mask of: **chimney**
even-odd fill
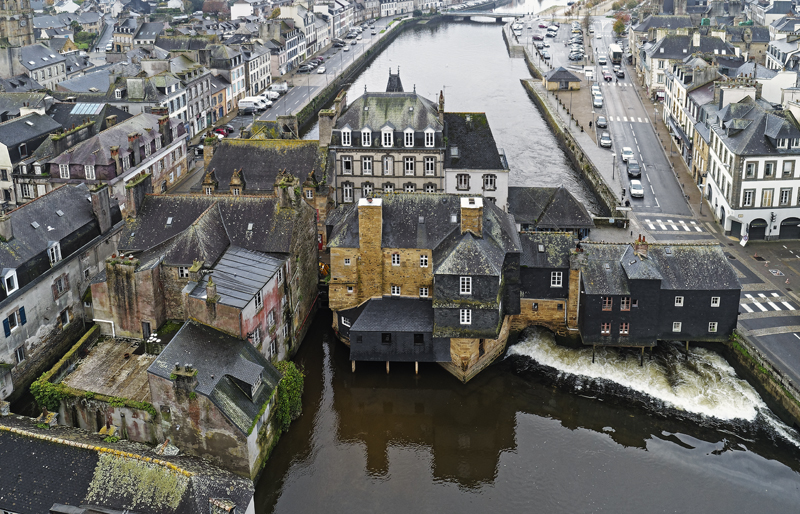
[[[300,184],[298,179],[284,170],[280,172],[276,178],[274,185],[274,193],[278,201],[278,208],[292,208],[296,201],[295,190]]]
[[[483,199],[480,197],[462,197],[460,206],[461,214],[461,233],[463,234],[468,231],[477,237],[482,238]]]
[[[440,123],[444,124],[444,115],[445,101],[444,96],[442,91],[440,90],[439,102],[438,111],[438,116]]]
[[[126,195],[125,213],[127,217],[136,217],[146,194],[152,193],[152,176],[147,173],[144,177],[130,181],[125,187]]]
[[[132,153],[133,158],[131,164],[130,162],[131,167],[138,166],[141,162],[142,156],[141,158],[140,145],[138,142],[140,135],[139,133],[134,132],[128,134],[128,146]]]
[[[121,176],[123,169],[122,171],[121,161],[119,155],[119,146],[111,146],[109,149],[110,153],[110,157],[114,160],[115,164],[115,176]]]
[[[115,125],[117,121],[117,115],[111,115],[105,118],[106,124],[106,129]]]
[[[358,290],[360,298],[378,297],[382,295],[382,282],[381,278],[375,279],[375,272],[379,278],[382,267],[383,254],[382,247],[382,198],[361,198],[358,202],[359,236],[359,246],[361,250],[360,265],[365,272],[359,274]]]
[[[171,377],[174,376],[173,385],[176,391],[181,391],[188,395],[194,391],[198,384],[197,372],[190,363],[183,366],[176,362],[174,369],[171,372]]]
[[[199,282],[201,277],[199,272],[204,264],[204,261],[200,261],[194,258],[192,266],[189,269],[189,280],[193,282]]]
[[[167,146],[173,142],[172,137],[172,133],[169,121],[169,115],[162,115],[158,120],[158,130],[162,137],[162,142],[163,146]]]
[[[299,139],[299,129],[298,120],[296,115],[278,115],[276,119],[277,119],[279,125],[283,130],[279,137],[285,139]],[[282,128],[284,127],[288,128],[288,132]]]
[[[217,137],[212,135],[204,139],[203,155],[204,165],[204,169],[209,169],[209,166],[215,152],[215,148],[219,141]]]
[[[112,226],[110,203],[109,189],[107,184],[100,184],[91,190],[91,200],[93,213],[99,224],[101,234],[105,234]]]
[[[330,144],[332,136],[332,130],[336,120],[336,116],[334,110],[320,110],[318,115],[319,125],[319,143],[320,147],[327,148]]]
[[[700,41],[701,35],[699,30],[695,30],[693,34],[693,46],[695,47],[699,50],[700,45]]]
[[[0,217],[0,235],[5,241],[9,241],[13,239],[12,219],[9,214],[2,214]]]
[[[206,287],[207,298],[206,301],[209,302],[215,302],[218,298],[217,292],[217,288],[215,283],[213,283],[213,277],[209,276],[209,280]]]
[[[634,245],[634,253],[641,258],[648,258],[648,250],[649,246],[646,242],[646,236],[639,235],[637,240]]]

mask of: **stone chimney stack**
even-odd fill
[[[128,134],[128,146],[132,153],[131,167],[138,166],[141,162],[142,158],[140,150],[140,142],[139,144],[140,134],[138,133],[134,132]]]
[[[112,115],[105,118],[106,122],[106,128],[108,128],[114,126],[117,122],[117,115]]]
[[[105,234],[112,226],[109,189],[107,184],[100,184],[91,190],[91,200],[93,213],[99,224],[101,234]]]
[[[162,142],[163,146],[167,146],[173,142],[172,136],[172,132],[169,121],[169,114],[162,116],[158,119],[158,128],[159,132],[162,137]]]
[[[440,90],[439,102],[438,111],[438,116],[440,123],[444,124],[444,115],[445,101],[444,96],[442,91]]]
[[[325,109],[326,110],[320,110],[318,115],[319,125],[319,143],[320,147],[327,148],[330,144],[332,136],[332,130],[336,120],[336,116],[334,111]]]
[[[128,217],[136,217],[146,194],[152,193],[152,177],[149,173],[143,177],[129,182],[125,189],[126,193],[125,214]]]
[[[12,219],[9,214],[0,214],[0,235],[5,241],[9,241],[13,239]]]
[[[361,250],[361,254],[358,264],[360,270],[357,287],[361,299],[382,296],[382,280],[375,277],[381,277],[383,264],[382,239],[382,198],[361,198],[358,202],[359,232],[359,246]]]
[[[204,165],[205,169],[209,169],[209,165],[213,157],[216,147],[218,143],[218,138],[212,135],[213,136],[206,137],[204,141],[203,154]]]
[[[699,29],[696,29],[693,34],[693,46],[699,50],[700,45],[700,41],[701,35]]]
[[[470,232],[477,237],[482,238],[483,199],[480,197],[465,197],[461,199],[460,209],[461,211],[461,233]]]

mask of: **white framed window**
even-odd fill
[[[780,191],[779,201],[779,205],[784,206],[789,205],[791,196],[791,189],[786,188],[782,188]]]
[[[393,131],[387,128],[382,130],[382,147],[393,147]]]
[[[388,183],[384,185],[384,192],[387,193],[393,193],[394,191],[394,185],[390,183]]]
[[[429,294],[429,290],[428,287],[420,287],[419,290],[419,297],[422,298],[427,298]]]
[[[270,310],[267,317],[268,326],[272,328],[275,324],[275,317],[274,310]]]
[[[392,175],[394,174],[393,165],[393,158],[390,156],[384,156],[383,159],[383,175]]]
[[[210,196],[211,195],[213,194],[213,187],[209,186],[208,185],[205,189],[205,194]]]
[[[420,258],[420,267],[428,267],[428,256],[426,255],[421,255]]]
[[[282,284],[283,282],[283,268],[278,268],[277,273],[277,281],[278,285]]]
[[[312,189],[306,189],[305,193],[305,197],[308,199],[313,199],[314,197],[314,193]]]
[[[399,253],[393,253],[391,257],[391,261],[393,266],[400,266],[400,257]]]
[[[435,132],[431,129],[427,129],[425,132],[425,146],[428,147],[433,147],[435,142]]]
[[[263,307],[263,300],[262,291],[259,290],[256,294],[255,297],[255,305],[257,311]]]
[[[682,296],[676,296],[675,299],[674,305],[677,307],[681,307],[684,306],[684,297]]]
[[[411,129],[407,129],[404,133],[404,146],[407,147],[413,147],[414,145],[414,131]]]
[[[150,156],[151,152],[150,144],[151,143],[147,142],[143,144],[146,158]]]
[[[424,157],[424,171],[426,176],[431,176],[435,175],[435,157]]]
[[[341,324],[346,327],[351,327],[351,321],[346,317],[342,317],[341,320]]]
[[[351,146],[351,131],[348,129],[343,129],[341,132],[341,138],[342,146]]]
[[[364,156],[361,161],[362,165],[362,175],[372,175],[373,171],[373,158],[368,156]]]
[[[433,184],[426,184],[424,187],[424,192],[427,193],[435,193],[436,191],[436,186]]]
[[[342,173],[345,175],[352,175],[353,171],[352,156],[342,156],[341,161]]]
[[[708,332],[711,333],[716,333],[718,329],[718,323],[716,322],[709,322],[708,327]]]
[[[371,146],[372,142],[371,139],[371,135],[372,135],[370,130],[362,130],[361,134],[362,136],[362,146],[367,147]]]
[[[465,295],[472,294],[472,284],[471,277],[460,277],[460,294]]]
[[[460,324],[465,325],[471,325],[471,309],[460,309]]]
[[[672,332],[681,332],[682,327],[682,323],[680,322],[673,322]]]
[[[88,180],[94,180],[96,179],[95,170],[95,166],[93,165],[85,165],[84,168],[85,174],[85,178]]]
[[[367,197],[372,195],[372,186],[373,185],[368,182],[364,182],[361,186],[361,196]]]
[[[401,293],[401,288],[400,286],[392,285],[391,288],[391,295],[395,296],[399,296]]]
[[[415,159],[413,156],[409,157],[404,157],[404,174],[413,176],[415,173]]]
[[[483,176],[483,186],[484,190],[488,190],[491,191],[496,190],[496,175],[487,174]]]
[[[60,248],[60,242],[52,242],[48,247],[47,251],[51,266],[58,262],[62,259]]]
[[[184,266],[180,266],[182,267],[178,267],[178,272],[179,278],[189,278],[189,268]]]
[[[254,346],[258,346],[261,342],[261,331],[260,326],[256,326],[252,333],[252,343]]]
[[[457,190],[469,190],[470,186],[469,185],[469,174],[459,174],[456,176],[457,182],[456,186]]]
[[[70,174],[69,165],[67,164],[60,164],[59,167],[60,178],[64,179],[68,179],[70,178]]]
[[[563,272],[557,271],[553,271],[555,272],[551,272],[551,287],[562,287],[563,285]]]
[[[157,135],[155,139],[155,145],[156,151],[160,150],[162,145],[161,142],[161,135]]]
[[[130,166],[130,157],[129,155],[125,155],[122,160],[123,170],[127,170]]]
[[[408,183],[404,185],[404,192],[408,193],[412,193],[415,192],[415,185],[412,183]]]
[[[347,292],[348,294],[352,294],[354,291],[354,287],[352,286],[347,286]]]
[[[720,297],[711,297],[711,307],[719,307],[720,305]]]
[[[346,266],[350,266],[351,264],[351,259],[349,258],[344,258],[344,265]]]
[[[352,202],[353,200],[353,184],[351,183],[344,183],[342,188],[343,194],[343,202]]]
[[[19,287],[17,279],[16,271],[13,269],[6,271],[3,277],[3,284],[6,291],[7,296],[16,291]]]
[[[751,207],[753,204],[753,197],[754,191],[752,190],[745,190],[743,194],[743,206],[747,207]]]
[[[15,355],[16,363],[18,364],[24,361],[25,359],[25,349],[23,344],[15,349]],[[11,315],[15,317],[16,317],[16,312]],[[10,321],[11,317],[9,317]]]

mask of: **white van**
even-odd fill
[[[243,107],[253,107],[257,111],[264,111],[267,107],[266,102],[263,98],[257,97],[246,97],[239,101],[239,105],[240,111]]]

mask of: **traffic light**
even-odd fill
[[[774,223],[776,220],[776,216],[775,212],[771,212],[770,219],[771,223]]]

